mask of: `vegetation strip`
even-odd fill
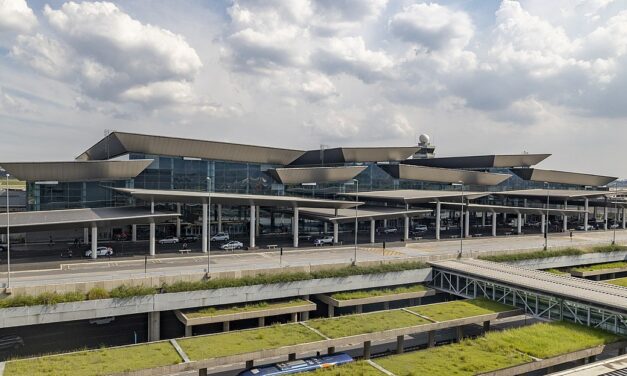
[[[366,361],[358,361],[352,363],[320,369],[310,374],[314,375],[335,376],[383,376],[384,374],[377,369],[375,365],[370,363]]]
[[[627,277],[623,278],[622,278],[605,281],[606,282],[610,284],[611,284],[623,287],[627,287]]]
[[[511,262],[535,259],[540,259],[567,256],[577,256],[589,253],[602,253],[622,251],[627,250],[627,246],[613,245],[609,245],[607,246],[598,246],[587,249],[572,248],[572,247],[563,249],[542,251],[526,252],[498,255],[478,256],[478,259],[497,262]]]
[[[208,317],[215,317],[237,313],[261,311],[266,310],[300,306],[310,304],[308,301],[301,299],[295,299],[290,301],[268,302],[263,302],[232,306],[222,308],[208,307],[196,310],[188,310],[183,312],[188,319]]]
[[[377,289],[354,291],[344,292],[340,292],[331,294],[331,298],[338,300],[348,300],[361,299],[373,297],[392,295],[409,293],[416,292],[422,292],[430,290],[423,285],[417,284],[419,285],[397,287],[393,288]]]
[[[573,271],[581,272],[596,271],[608,269],[612,269],[627,268],[627,262],[621,261],[623,262],[615,262],[599,264],[592,265],[579,267],[574,267],[570,269]]]
[[[512,307],[485,299],[479,298],[480,299],[454,301],[407,308],[407,310],[415,313],[432,320],[439,322],[487,314],[503,312],[512,310]]]
[[[164,284],[159,288],[140,286],[131,286],[123,285],[109,291],[99,288],[93,288],[86,293],[74,292],[62,294],[54,292],[41,294],[36,296],[30,295],[18,295],[0,299],[0,308],[42,305],[52,305],[63,303],[113,298],[121,299],[165,293],[184,292],[259,285],[269,285],[318,279],[337,278],[343,278],[358,275],[368,275],[381,274],[428,268],[425,263],[413,261],[365,267],[351,266],[334,269],[329,269],[308,273],[302,272],[271,274],[261,274],[253,277],[231,278],[223,278],[199,281],[182,281],[171,284]]]

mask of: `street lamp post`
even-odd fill
[[[549,203],[550,195],[549,184],[548,182],[544,182],[547,191],[546,212],[545,226],[544,237],[544,250],[546,251],[548,248],[548,242],[549,222]]]
[[[211,184],[212,182],[211,177],[207,177],[208,185],[208,217],[209,229],[207,229],[208,236],[207,243],[207,279],[211,278],[210,277],[210,257],[211,233],[210,229],[211,209]]]
[[[9,175],[7,172],[6,177],[6,203],[7,225],[7,232],[6,230],[7,236],[7,289],[10,288],[10,284],[11,280],[10,277],[10,229],[9,206]]]

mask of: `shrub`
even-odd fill
[[[109,292],[102,288],[97,287],[91,288],[87,294],[87,299],[90,300],[104,299],[108,299],[110,296]]]
[[[510,262],[537,259],[550,258],[564,256],[574,256],[581,255],[585,253],[584,251],[576,248],[564,248],[566,249],[555,250],[539,251],[523,253],[518,253],[501,255],[483,256],[477,257],[482,260],[492,261],[497,262]]]
[[[117,287],[110,291],[110,297],[120,299],[128,298],[140,296],[152,295],[157,293],[157,290],[155,288],[142,286],[132,286],[122,285]]]

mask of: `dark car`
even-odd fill
[[[4,244],[0,244],[0,252],[5,252],[7,250],[7,246]]]
[[[19,336],[15,335],[12,335],[8,336],[0,337],[0,350],[18,349],[24,346],[24,342],[22,338]]]
[[[198,241],[199,240],[198,236],[192,235],[188,235],[190,236],[184,236],[180,238],[180,242],[183,243],[193,243]]]

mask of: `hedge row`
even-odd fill
[[[498,255],[480,256],[477,258],[484,260],[498,262],[510,262],[536,259],[540,259],[567,256],[576,256],[588,253],[600,253],[622,251],[627,250],[627,246],[613,245],[609,245],[605,246],[596,246],[589,249],[569,248],[555,250],[539,251],[523,253],[518,253]]]

